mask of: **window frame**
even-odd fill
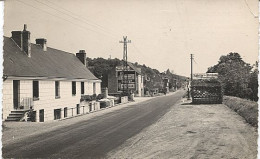
[[[33,80],[32,84],[32,88],[33,92],[32,91],[33,101],[39,100],[39,81],[37,80]]]
[[[55,81],[55,99],[59,99],[60,97],[60,81]]]
[[[84,95],[85,93],[85,83],[83,82],[81,82],[81,95]]]
[[[76,81],[72,81],[72,96],[76,96]]]

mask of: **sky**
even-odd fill
[[[47,38],[47,46],[72,53],[76,53],[80,50],[86,50],[87,56],[93,58],[102,57],[107,59],[108,57],[123,59],[123,44],[118,42],[125,36],[132,42],[128,44],[128,61],[135,62],[157,69],[162,72],[168,69],[172,70],[177,74],[186,76],[190,76],[190,54],[194,54],[193,69],[193,73],[205,73],[208,67],[216,65],[221,55],[226,55],[231,52],[238,52],[246,63],[254,64],[258,58],[258,0],[162,0],[91,0],[9,0],[5,2],[4,19],[4,36],[11,37],[11,31],[23,29],[23,25],[27,23],[27,28],[31,33],[31,42],[34,43],[36,38]]]

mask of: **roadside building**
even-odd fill
[[[32,44],[30,41],[30,32],[26,30],[26,24],[23,31],[12,31],[12,37],[4,37],[4,41],[3,84],[3,116],[2,114],[3,120],[17,120],[17,115],[31,109],[36,117],[36,121],[40,121],[40,122],[65,118],[68,117],[83,113],[84,108],[80,107],[81,97],[83,95],[101,94],[101,81],[92,74],[86,67],[86,53],[81,50],[77,55],[52,48],[47,47],[47,40],[42,38],[40,39],[36,39],[36,44]]]
[[[136,95],[134,96],[144,96],[144,87],[143,80],[144,82],[143,76],[141,72],[141,69],[134,66],[132,63],[128,62],[127,64],[127,68],[128,69],[124,70],[123,66],[118,66],[112,69],[111,70],[108,74],[108,93],[111,94],[117,94],[121,92],[132,92]]]
[[[169,78],[165,76],[164,78],[163,76],[163,88],[166,94],[167,93],[169,92]]]

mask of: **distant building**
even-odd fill
[[[126,91],[135,93],[135,96],[144,96],[144,89],[143,80],[144,82],[143,76],[141,73],[141,69],[134,66],[132,63],[128,62],[127,70],[123,70],[123,66],[118,66],[114,68],[109,72],[108,77],[108,93],[110,94],[114,94]]]
[[[36,44],[31,44],[30,39],[30,32],[26,30],[26,24],[23,31],[12,31],[12,38],[4,37],[4,41],[3,84],[3,116],[2,114],[3,120],[17,120],[17,115],[21,112],[32,109],[36,118],[36,121],[42,121],[54,120],[64,118],[78,114],[82,112],[80,105],[80,100],[82,95],[101,94],[101,81],[92,74],[85,66],[86,53],[82,50],[75,55],[67,52],[47,47],[47,39],[36,39]]]
[[[165,90],[168,94],[169,90],[169,78],[165,76],[164,78],[163,76],[163,86],[164,92]]]

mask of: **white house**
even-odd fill
[[[84,64],[86,63],[86,53],[82,50],[75,55],[71,53],[66,52],[48,47],[47,48],[46,39],[36,39],[36,44],[31,44],[30,39],[30,32],[26,30],[26,24],[23,31],[12,31],[12,38],[4,37],[3,85],[3,120],[17,120],[18,114],[31,108],[36,116],[36,120],[41,122],[65,118],[89,111],[87,107],[82,107],[81,100],[81,95],[97,95],[101,93],[101,81],[97,78],[88,70]]]

